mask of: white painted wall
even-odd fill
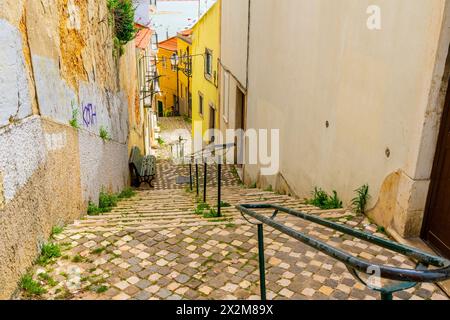
[[[237,79],[244,87],[246,83],[247,57],[248,21],[248,4],[249,0],[226,0],[221,3],[222,8],[221,31],[221,62]],[[270,15],[267,18],[269,22]]]
[[[247,128],[280,129],[280,171],[296,194],[302,197],[308,196],[316,185],[329,191],[337,190],[348,205],[355,194],[354,190],[367,182],[370,186],[373,206],[377,203],[382,185],[388,176],[400,170],[408,184],[393,187],[387,192],[399,193],[393,197],[404,202],[401,206],[409,207],[407,203],[413,189],[422,189],[421,195],[414,195],[415,203],[411,210],[423,213],[430,174],[430,160],[425,173],[418,162],[424,124],[431,115],[440,113],[442,106],[430,100],[430,94],[441,90],[442,68],[436,68],[437,62],[445,61],[448,50],[448,41],[439,48],[443,27],[446,0],[412,0],[378,1],[382,15],[381,30],[368,30],[366,23],[368,18],[367,9],[374,2],[367,0],[342,0],[338,1],[320,0],[255,0],[251,6],[251,27]],[[246,171],[253,180],[258,179],[261,166],[247,166]],[[439,125],[434,121],[434,128],[427,133],[434,137]],[[429,150],[428,160],[432,159],[433,151]],[[390,149],[390,157],[386,157],[386,149]]]
[[[26,184],[28,180],[39,166],[45,162],[47,153],[46,148],[45,139],[43,134],[41,121],[39,117],[31,117],[17,125],[14,125],[7,128],[0,129],[0,172],[2,172],[3,178],[4,197],[7,203],[13,199],[18,191]]]
[[[2,44],[0,50],[0,127],[7,125],[11,116],[16,120],[23,118],[32,114],[32,108],[28,84],[28,80],[25,65],[25,60],[23,54],[22,41],[20,33],[15,27],[5,20],[0,19],[0,43]]]
[[[82,195],[85,202],[90,201],[97,203],[99,194],[101,190],[117,192],[123,189],[124,186],[127,185],[129,168],[128,167],[128,149],[127,145],[114,142],[105,142],[97,136],[85,131],[79,131],[79,146],[81,179]]]

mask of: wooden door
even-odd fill
[[[425,240],[438,251],[445,256],[450,258],[450,110],[450,90],[449,90],[443,115],[433,171],[425,221],[422,235]]]

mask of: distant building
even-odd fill
[[[192,28],[192,52],[194,56],[192,59],[193,68],[192,109],[192,118],[193,122],[201,122],[204,141],[206,143],[212,142],[214,137],[212,131],[205,135],[209,129],[219,129],[219,77],[220,41],[220,27],[221,1],[219,0],[208,10]]]
[[[178,33],[177,38],[177,43],[178,55],[180,58],[179,87],[180,97],[180,114],[184,116],[192,117],[192,56],[192,30],[185,30]]]
[[[178,42],[176,37],[172,37],[167,40],[160,42],[159,45],[157,64],[161,94],[158,95],[156,103],[157,113],[159,117],[172,116],[179,113],[178,98],[179,89],[177,90],[177,68],[171,64],[171,58],[178,53]]]

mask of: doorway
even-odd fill
[[[215,108],[213,104],[210,104],[209,121],[209,128],[211,133],[210,142],[210,143],[214,143],[215,142],[214,129],[216,129],[216,112]]]
[[[450,90],[448,90],[442,119],[435,159],[431,180],[431,185],[428,200],[423,230],[422,231],[422,238],[440,253],[450,259],[450,166]]]
[[[235,120],[236,130],[239,130],[239,135],[235,139],[236,148],[235,149],[235,162],[238,168],[242,170],[244,162],[244,151],[245,125],[246,119],[245,121],[246,114],[245,109],[246,97],[243,91],[238,87],[236,87],[236,118]]]
[[[158,100],[158,115],[159,117],[163,117],[164,115],[164,106],[162,101]]]

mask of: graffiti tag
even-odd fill
[[[84,126],[89,127],[96,124],[97,120],[96,107],[91,104],[87,104],[87,105],[83,107],[83,113],[82,111],[83,117]]]

